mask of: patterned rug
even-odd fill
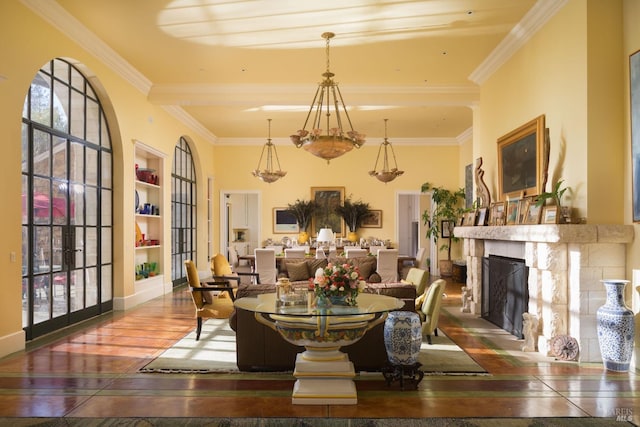
[[[140,372],[177,373],[228,373],[239,372],[236,363],[236,355],[235,332],[229,327],[228,319],[213,319],[205,321],[199,342],[195,340],[195,329],[155,359],[140,370]],[[459,347],[440,331],[438,336],[432,336],[432,346],[425,341],[422,345],[419,360],[422,365],[421,370],[427,375],[479,375],[486,374],[485,370],[474,361]]]

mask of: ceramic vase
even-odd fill
[[[408,366],[417,364],[422,342],[422,332],[420,319],[417,313],[406,311],[394,311],[389,313],[384,325],[384,336],[385,346],[389,362],[393,365],[399,365]]]
[[[602,280],[606,293],[606,302],[596,312],[598,338],[601,354],[605,369],[612,371],[625,372],[629,370],[629,366],[632,358],[635,334],[634,312],[625,305],[624,298],[624,290],[629,280]]]

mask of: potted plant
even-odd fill
[[[552,191],[548,192],[544,192],[537,196],[536,206],[541,207],[547,204],[547,200],[551,200],[553,205],[557,206],[560,214],[560,223],[571,223],[571,208],[567,206],[562,206],[562,198],[566,191],[570,189],[569,187],[562,187],[564,180],[558,180],[553,186]]]
[[[361,201],[352,201],[351,196],[348,196],[342,204],[336,207],[336,212],[345,222],[350,231],[348,237],[348,241],[357,242],[357,230],[362,224],[362,222],[372,214],[369,204]]]
[[[465,191],[461,188],[456,191],[454,191],[441,187],[436,187],[428,182],[422,185],[421,192],[425,193],[432,190],[432,199],[435,204],[435,208],[432,213],[425,209],[422,215],[424,225],[427,226],[426,237],[432,239],[437,244],[439,237],[447,241],[438,249],[447,251],[447,256],[446,260],[439,260],[440,276],[451,276],[452,272],[451,247],[452,243],[459,241],[453,234],[453,229],[457,223],[460,216],[464,214],[465,210],[463,203],[465,199]]]
[[[311,223],[312,218],[317,206],[314,200],[304,200],[296,199],[295,203],[288,204],[286,211],[292,214],[295,218],[299,228],[298,243],[306,243],[310,239],[307,231]]]

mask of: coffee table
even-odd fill
[[[292,395],[292,404],[357,404],[357,393],[354,381],[355,373],[354,367],[347,354],[340,351],[340,347],[355,343],[370,329],[385,320],[389,311],[403,308],[403,302],[397,298],[381,295],[361,293],[357,296],[357,307],[333,305],[329,308],[314,308],[310,304],[294,305],[283,305],[277,300],[275,292],[242,298],[235,301],[235,306],[253,312],[257,321],[278,332],[286,340],[295,345],[304,346],[305,350],[297,355],[294,373],[296,380]]]

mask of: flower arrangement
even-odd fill
[[[314,278],[310,279],[310,287],[314,292],[318,300],[332,300],[343,299],[345,304],[352,306],[357,306],[356,298],[360,290],[364,288],[365,282],[360,275],[359,268],[347,263],[339,264],[328,263],[326,267],[317,269]]]

